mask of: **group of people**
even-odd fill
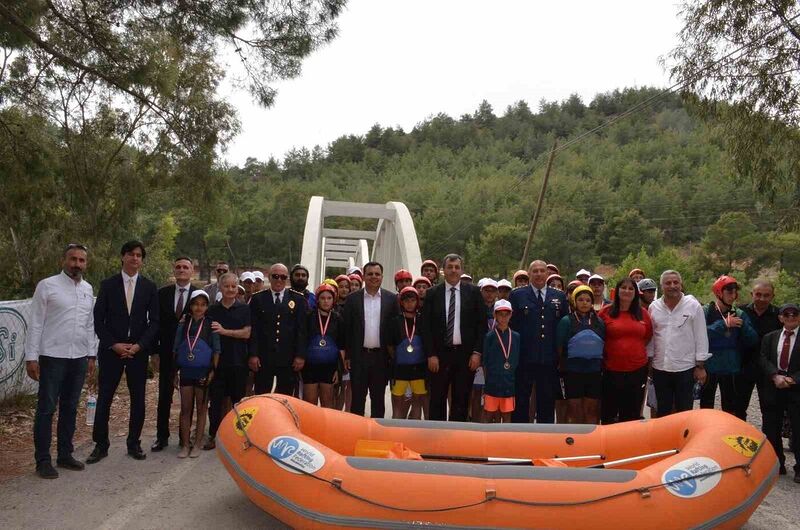
[[[691,409],[698,389],[701,407],[713,407],[718,386],[722,409],[745,420],[753,388],[758,387],[764,430],[779,456],[785,474],[780,428],[788,413],[794,446],[800,431],[800,356],[795,335],[800,320],[796,303],[773,307],[774,287],[764,279],[752,285],[752,303],[736,307],[741,287],[732,276],[721,276],[712,286],[714,301],[704,305],[684,291],[679,271],[662,271],[658,283],[636,268],[609,290],[604,278],[583,268],[567,283],[556,266],[537,259],[509,280],[484,278],[474,284],[458,254],[447,254],[440,264],[426,259],[417,277],[402,269],[394,273],[395,290],[385,289],[383,264],[371,261],[308,290],[309,272],[304,266],[271,265],[267,274],[246,272],[237,277],[224,262],[217,263],[216,281],[202,289],[192,286],[193,261],[185,256],[174,260],[174,283],[160,288],[139,273],[146,255],[143,243],[131,240],[121,248],[121,272],[103,281],[93,304],[91,286],[81,278],[88,262],[88,248],[69,244],[64,252],[62,273],[40,281],[33,299],[33,315],[26,342],[27,374],[41,382],[34,431],[37,473],[44,478],[58,477],[50,456],[52,415],[59,406],[57,465],[70,469],[84,468],[71,454],[76,408],[84,380],[99,358],[97,411],[93,431],[94,448],[86,463],[93,464],[108,456],[109,408],[124,372],[131,399],[127,449],[133,459],[146,459],[141,443],[148,360],[159,377],[157,433],[150,450],[159,452],[169,445],[170,410],[175,386],[180,392],[179,457],[196,457],[201,449],[213,449],[215,433],[226,410],[250,393],[274,392],[299,396],[312,403],[365,415],[368,395],[371,417],[384,417],[387,384],[391,394],[392,417],[451,421],[609,423],[641,419],[649,379],[655,388],[655,414],[660,416]],[[99,338],[98,352],[88,351],[92,332]],[[192,413],[196,414],[195,437],[191,439]],[[800,481],[800,467],[795,467],[795,481]]]

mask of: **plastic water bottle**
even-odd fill
[[[97,399],[96,395],[90,394],[87,399],[86,412],[86,426],[93,426],[95,418]]]
[[[702,384],[698,381],[696,381],[693,388],[693,399],[695,400],[699,400],[701,396],[702,386]]]

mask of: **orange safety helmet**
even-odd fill
[[[408,270],[404,269],[400,269],[395,273],[394,278],[395,283],[402,280],[412,280],[413,282],[413,277],[412,275]]]
[[[736,285],[738,289],[738,283],[734,277],[726,275],[722,275],[716,280],[712,286],[712,291],[717,298],[722,298],[722,292],[727,286],[732,285]]]

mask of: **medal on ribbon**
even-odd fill
[[[331,315],[329,312],[327,315],[327,317],[324,325],[323,325],[321,316],[318,310],[318,319],[321,336],[319,343],[319,347],[324,347],[327,345],[327,341],[325,339],[326,333],[330,323]]]
[[[191,319],[186,328],[186,338],[188,345],[189,351],[186,358],[190,361],[194,361],[195,357],[193,350],[197,343],[200,337],[201,332],[204,324],[204,319],[201,321],[194,339],[193,342],[190,338],[189,332],[191,325]]]
[[[406,349],[408,353],[414,353],[414,348],[412,344],[415,335],[416,325],[416,317],[415,315],[413,326],[409,334],[408,321],[404,317],[404,323],[405,333],[409,343]]]
[[[505,360],[503,367],[507,370],[511,370],[511,365],[509,359],[512,347],[512,334],[509,328],[508,333],[509,338],[508,341],[508,346],[505,345],[503,341],[500,333],[496,327],[494,330],[497,337],[503,353]]]

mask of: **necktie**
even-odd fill
[[[281,293],[277,292],[275,294],[275,305],[279,305],[281,302],[280,298],[280,294]]]
[[[132,278],[127,280],[126,291],[125,289],[126,301],[127,308],[130,315],[132,305],[134,289],[134,281]]]
[[[447,322],[447,344],[452,346],[453,340],[455,323],[456,301],[456,288],[451,286],[450,291],[450,296],[448,309]]]
[[[184,294],[187,288],[179,288],[179,297],[176,306],[175,311],[176,317],[180,318],[183,312],[184,308]]]
[[[789,357],[791,341],[794,331],[790,331],[786,330],[788,331],[784,331],[784,340],[781,351],[779,362],[779,369],[783,371],[787,371],[789,363]]]
[[[544,305],[544,298],[543,293],[541,289],[539,289],[538,292],[538,298],[540,305]]]

